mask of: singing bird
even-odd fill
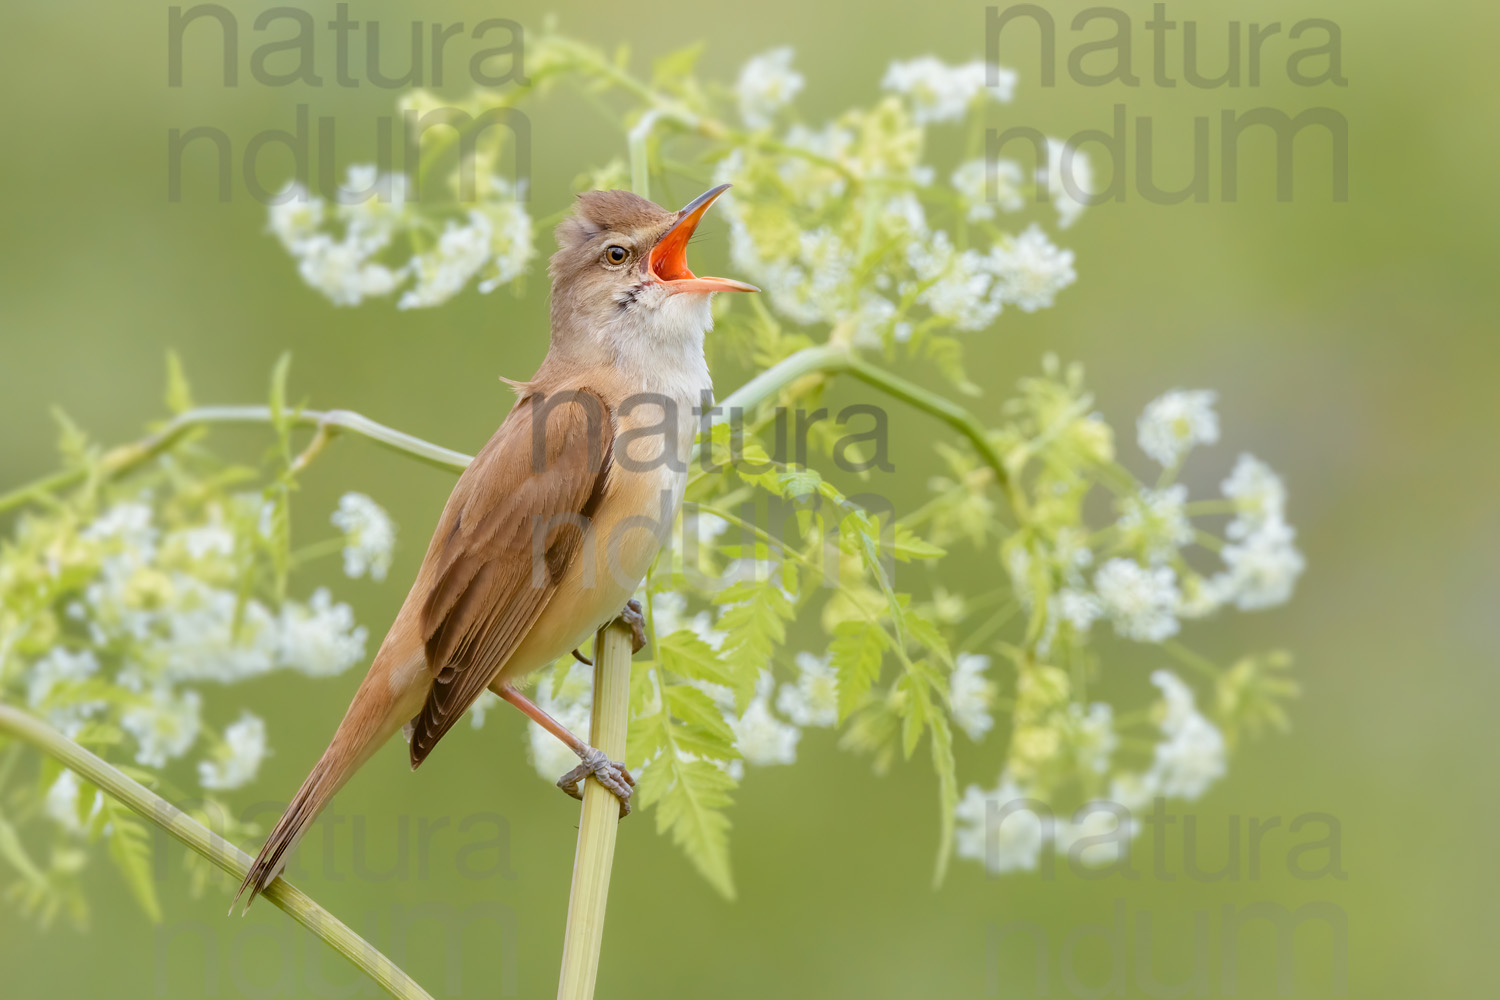
[[[499,428],[460,477],[439,519],[417,577],[331,742],[268,837],[235,897],[251,890],[246,906],[278,876],[303,833],[352,774],[399,729],[406,732],[413,770],[487,687],[567,744],[581,759],[557,784],[581,798],[579,783],[592,773],[619,798],[625,816],[634,779],[624,767],[578,738],[522,694],[515,685],[528,673],[574,651],[605,622],[623,613],[635,629],[637,651],[643,642],[638,606],[630,600],[669,531],[683,496],[698,407],[713,389],[703,350],[713,292],[757,292],[754,286],[726,278],[695,276],[686,263],[685,247],[710,204],[730,185],[720,185],[673,213],[626,191],[587,191],[555,232],[558,248],[551,259],[550,344],[546,357],[530,381],[513,382],[518,400]]]

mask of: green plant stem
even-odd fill
[[[200,824],[168,802],[94,754],[76,744],[33,716],[7,705],[0,705],[0,731],[34,746],[60,762],[221,869],[242,879],[252,863],[250,856]],[[432,1000],[429,994],[383,954],[305,894],[280,877],[265,890],[263,896],[333,948],[397,1000]]]
[[[723,399],[715,409],[720,421],[733,418],[734,410],[753,411],[801,378],[812,375],[848,374],[944,422],[965,437],[996,476],[997,483],[1014,510],[1024,510],[1024,503],[1003,460],[978,418],[946,398],[876,366],[844,346],[825,344],[798,351],[762,372]],[[402,432],[350,410],[301,410],[286,417],[294,428],[313,428],[318,432],[294,463],[297,470],[303,468],[339,433],[353,433],[395,452],[447,471],[461,472],[473,457]],[[196,428],[230,424],[271,424],[275,421],[269,406],[203,406],[181,413],[143,440],[113,449],[103,457],[101,464],[105,478],[120,476],[174,446]],[[90,470],[81,468],[58,472],[0,495],[0,513],[86,481]]]
[[[592,1000],[602,943],[613,857],[619,822],[619,804],[615,796],[592,776],[585,781],[557,997],[561,1000]],[[595,643],[594,694],[589,742],[614,760],[625,759],[632,647],[631,631],[618,619],[598,630]]]
[[[345,410],[316,411],[302,410],[286,417],[293,427],[317,429],[314,441],[299,457],[299,469],[337,433],[351,433],[434,467],[456,472],[466,468],[472,457],[378,423],[356,412]],[[273,424],[273,416],[269,406],[210,406],[185,411],[142,440],[115,448],[104,455],[101,464],[104,478],[120,476],[174,446],[192,431],[206,426],[234,424]],[[0,495],[0,513],[86,481],[91,470],[80,468],[56,473]]]
[[[789,356],[753,378],[716,405],[731,420],[735,410],[752,411],[801,378],[817,374],[848,374],[896,399],[937,418],[967,438],[996,477],[997,484],[1017,515],[1024,515],[1025,503],[1004,460],[989,437],[986,428],[970,412],[942,396],[874,365],[844,345],[826,344],[803,349]]]

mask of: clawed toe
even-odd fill
[[[642,607],[639,601],[632,599],[627,602],[619,617],[632,631],[632,652],[637,653],[646,645],[645,620]]]
[[[610,761],[605,753],[595,748],[591,748],[577,766],[558,779],[557,784],[564,792],[577,799],[582,800],[582,782],[591,774],[607,789],[620,801],[620,819],[626,816],[631,812],[630,799],[636,781],[622,762]]]

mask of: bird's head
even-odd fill
[[[580,194],[574,212],[556,228],[558,249],[551,259],[553,337],[593,338],[621,335],[673,338],[685,332],[701,336],[710,324],[708,301],[713,292],[755,292],[755,286],[729,278],[696,276],[686,262],[686,246],[711,203],[730,186],[725,183],[706,192],[677,212],[669,211],[640,196],[623,190],[592,191]]]

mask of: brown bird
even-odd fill
[[[400,728],[406,731],[414,770],[487,687],[573,748],[582,762],[557,783],[577,798],[581,781],[592,773],[619,798],[625,816],[634,779],[622,766],[571,733],[516,689],[523,676],[576,648],[601,625],[623,612],[641,642],[639,607],[630,600],[670,529],[681,501],[696,426],[695,409],[713,388],[703,352],[712,292],[758,290],[737,280],[695,276],[686,264],[685,247],[708,207],[729,186],[722,184],[675,213],[626,191],[592,191],[579,196],[574,212],[556,228],[557,251],[551,259],[551,334],[548,354],[531,380],[511,383],[519,399],[500,427],[460,477],[440,517],[415,582],[329,745],[273,830],[239,889],[251,901],[278,876],[303,833],[350,776]]]

